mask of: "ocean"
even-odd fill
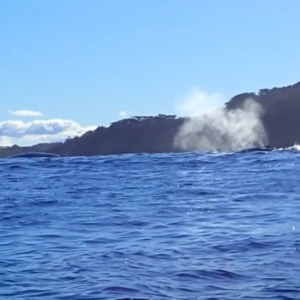
[[[57,299],[66,300],[117,299],[121,300],[170,299],[300,299],[300,223],[300,152],[295,148],[283,150],[223,153],[143,154],[80,157],[0,159],[0,299]]]

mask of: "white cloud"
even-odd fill
[[[178,99],[177,99],[175,107],[177,114],[181,116],[195,117],[208,112],[218,107],[222,106],[225,102],[225,96],[219,93],[209,94],[197,88],[195,88],[187,95]]]
[[[118,113],[120,117],[125,117],[129,114],[125,111],[121,111]]]
[[[13,142],[11,138],[4,136],[0,136],[0,147],[11,146],[13,145]]]
[[[30,110],[14,110],[16,111],[9,110],[9,113],[16,116],[27,117],[34,117],[43,116],[43,113],[38,111]]]
[[[48,120],[35,120],[31,122],[26,122],[18,120],[8,120],[0,123],[0,146],[7,146],[12,144],[25,145],[30,145],[38,143],[62,141],[69,137],[80,136],[89,130],[93,130],[97,128],[97,126],[90,126],[86,127],[82,126],[76,122],[71,120],[57,119],[52,119]]]

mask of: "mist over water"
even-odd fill
[[[202,151],[231,151],[248,148],[266,145],[268,142],[268,138],[261,120],[261,117],[264,112],[262,108],[258,103],[251,99],[245,101],[244,106],[240,109],[229,111],[224,107],[217,108],[203,114],[199,112],[198,116],[189,118],[181,127],[175,137],[174,142],[174,146],[185,151],[193,151],[197,150]]]

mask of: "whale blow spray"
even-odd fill
[[[266,145],[268,142],[268,138],[266,132],[262,123],[261,118],[264,112],[261,106],[255,101],[251,99],[247,99],[241,108],[234,110],[228,110],[224,107],[220,107],[204,113],[200,115],[188,118],[180,128],[174,139],[174,146],[179,149],[185,151],[193,151],[197,150],[202,151],[231,151],[248,148]]]

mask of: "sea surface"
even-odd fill
[[[32,158],[0,159],[0,299],[54,299],[69,300],[110,299],[188,299],[300,299],[300,152],[295,148],[285,150],[224,153],[206,153],[117,155],[92,157]]]

